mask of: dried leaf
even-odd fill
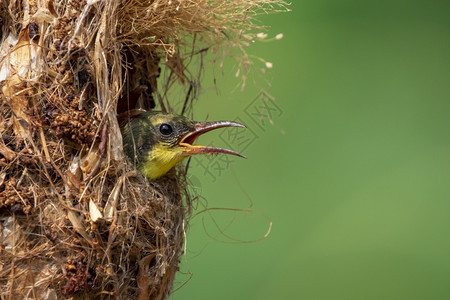
[[[29,107],[28,101],[24,94],[22,83],[22,81],[17,74],[12,76],[11,76],[2,89],[3,94],[6,96],[6,100],[14,114],[13,119],[13,128],[16,135],[26,138],[27,134],[28,122],[28,117],[26,113]]]
[[[70,210],[67,211],[67,216],[73,227],[75,231],[79,233],[85,239],[89,242],[92,243],[90,236],[87,233],[84,226],[83,226],[78,213],[74,211]]]
[[[93,173],[94,170],[96,169],[101,158],[101,156],[98,151],[98,147],[93,147],[86,155],[81,158],[80,163],[80,167],[83,172],[84,176],[86,177]]]
[[[32,56],[32,51],[29,34],[29,30],[27,25],[20,33],[18,41],[10,55],[10,61],[11,65],[20,77],[25,77],[27,72],[30,70],[32,62],[36,58]]]
[[[94,222],[98,222],[96,221],[103,218],[103,216],[100,210],[97,205],[96,205],[92,199],[90,199],[89,202],[89,211],[91,219]]]
[[[6,219],[2,224],[2,229],[0,232],[0,245],[3,249],[11,251],[11,250],[15,248],[16,245],[20,243],[20,241],[23,236],[21,229],[20,231],[20,227],[17,223],[14,216],[11,216]]]
[[[15,134],[24,138],[27,136],[27,132],[29,119],[26,113],[29,107],[29,104],[25,94],[27,90],[26,86],[22,79],[24,78],[36,63],[36,51],[35,46],[30,44],[29,30],[27,25],[20,33],[16,44],[10,52],[5,58],[2,64],[0,73],[6,82],[2,89],[3,94],[7,97],[7,102],[14,114],[13,123]],[[8,76],[13,73],[15,75]]]
[[[105,215],[105,219],[110,220],[113,218],[114,213],[117,208],[118,199],[120,194],[121,186],[122,188],[124,178],[122,176],[117,182],[108,198],[107,202],[105,205],[104,211]]]
[[[51,23],[55,20],[55,15],[48,9],[40,7],[37,12],[33,15],[32,19],[36,21],[34,22],[40,23],[44,22]]]
[[[6,160],[11,161],[16,157],[15,152],[8,148],[4,143],[0,143],[0,154],[2,154],[5,158]]]
[[[82,184],[82,183],[71,171],[67,170],[66,169],[65,175],[66,173],[68,180],[69,178],[68,183],[69,187],[73,187],[72,186],[76,188],[76,190],[79,190],[81,188]]]
[[[5,179],[7,174],[6,172],[2,172],[0,175],[0,187],[2,187],[4,182],[4,178]]]
[[[11,32],[6,39],[5,39],[1,45],[0,50],[0,57],[3,57],[0,61],[0,82],[4,81],[5,80],[10,76],[11,72],[10,59],[10,55],[9,55],[12,48],[16,45],[18,40],[17,39]]]
[[[68,169],[77,180],[81,180],[82,178],[82,171],[80,167],[80,158],[79,156],[75,156],[71,164],[70,165],[69,169]]]

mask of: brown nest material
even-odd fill
[[[174,105],[164,96],[174,83],[194,82],[186,68],[186,60],[211,48],[221,57],[230,49],[242,50],[247,40],[253,38],[245,32],[258,27],[252,23],[252,15],[284,8],[281,1],[224,0],[220,1],[192,0],[169,1],[165,0],[0,0],[0,100],[0,299],[101,299],[106,298],[129,299],[165,299],[170,294],[180,258],[187,216],[191,208],[185,189],[185,178],[182,170],[174,171],[160,180],[150,183],[139,174],[123,153],[121,135],[117,119],[117,111],[126,111],[136,106],[151,109],[158,105],[169,112]],[[167,68],[170,74],[163,86],[164,93],[159,93],[157,85],[160,67]],[[240,60],[242,69],[247,69],[249,62]]]

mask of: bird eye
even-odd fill
[[[168,124],[162,124],[160,127],[160,132],[164,135],[170,135],[173,131],[172,127]]]

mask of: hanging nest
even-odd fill
[[[211,50],[219,57],[225,57],[231,49],[237,49],[242,55],[238,67],[245,73],[250,64],[242,47],[254,37],[247,32],[259,27],[252,23],[253,15],[278,9],[285,10],[281,1],[223,0],[216,1],[196,0],[159,1],[155,0],[0,0],[0,116],[0,299],[100,299],[107,298],[130,299],[166,299],[170,294],[182,251],[186,219],[190,211],[183,170],[175,170],[159,181],[149,182],[138,173],[132,163],[124,156],[117,114],[137,107],[172,111],[177,99],[169,101],[166,96],[175,83],[191,85],[197,81],[186,68],[192,57]],[[158,79],[162,67],[170,74],[164,80]],[[192,93],[187,93],[182,112],[192,99]]]

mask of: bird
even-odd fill
[[[181,115],[157,111],[153,111],[133,110],[132,116],[128,113],[129,118],[121,123],[121,129],[123,144],[123,149],[125,153],[131,160],[135,162],[138,170],[150,181],[160,178],[164,175],[178,163],[189,157],[199,154],[226,154],[246,158],[245,156],[232,150],[207,146],[195,145],[194,143],[200,135],[215,129],[226,127],[240,127],[245,128],[245,125],[231,121],[198,122]]]

